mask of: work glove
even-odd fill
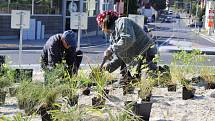
[[[104,51],[104,57],[109,60],[112,60],[113,59],[113,55],[112,57],[113,53],[112,50],[108,48],[108,49]]]

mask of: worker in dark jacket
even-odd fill
[[[97,21],[98,25],[103,29],[101,30],[109,35],[110,35],[110,39],[111,43],[104,53],[105,58],[111,58],[113,54],[115,54],[114,58],[108,63],[105,66],[106,70],[110,72],[114,71],[121,66],[121,73],[123,77],[125,75],[130,76],[129,72],[130,71],[126,70],[127,66],[131,66],[136,65],[137,67],[137,75],[136,75],[139,79],[141,71],[141,67],[143,63],[143,59],[147,60],[146,61],[146,64],[149,70],[153,70],[152,71],[157,69],[157,67],[156,63],[152,61],[155,56],[156,52],[157,54],[157,49],[154,42],[144,31],[140,26],[130,19],[126,17],[118,17],[118,16],[117,12],[111,11],[105,11],[97,16]],[[142,58],[137,59],[141,54]]]
[[[76,38],[76,34],[71,30],[67,31],[66,31],[62,34],[56,34],[50,37],[47,41],[43,48],[43,51],[41,57],[41,66],[44,70],[45,69],[51,70],[57,64],[63,63],[62,62],[62,60],[65,59],[68,66],[68,70],[70,74],[71,75],[77,73],[77,71],[79,67],[82,60],[82,54],[83,54],[81,50],[76,51],[77,43]]]

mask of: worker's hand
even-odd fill
[[[104,57],[108,59],[109,60],[110,60],[114,57],[112,57],[113,53],[111,49],[107,49],[106,51],[105,49],[104,56]]]

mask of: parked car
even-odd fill
[[[171,23],[173,21],[172,18],[173,17],[168,16],[165,20],[166,23]]]
[[[176,18],[180,19],[180,15],[178,14],[176,14]]]
[[[174,11],[170,10],[169,9],[168,14],[173,14],[173,12]]]

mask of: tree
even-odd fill
[[[166,0],[151,0],[151,4],[153,8],[157,11],[158,11],[162,10],[166,8]]]
[[[129,14],[137,14],[138,5],[136,4],[138,3],[137,0],[125,0],[124,6],[125,10],[124,8],[124,14],[125,12],[126,16]]]

